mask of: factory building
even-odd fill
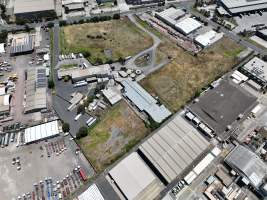
[[[33,35],[27,34],[16,34],[11,40],[10,55],[13,56],[20,55],[24,54],[31,53],[34,51],[34,45],[35,39]]]
[[[99,78],[103,78],[111,76],[111,69],[109,64],[103,64],[105,65],[94,66],[87,68],[84,69],[80,68],[63,69],[59,69],[57,72],[58,79],[60,80],[66,76],[69,76],[72,80],[74,82],[85,80],[88,78],[94,78],[92,77]]]
[[[258,57],[254,57],[247,63],[242,67],[239,70],[247,76],[254,80],[257,83],[261,85],[263,89],[266,89],[267,83],[267,63],[259,58]]]
[[[209,46],[219,40],[223,37],[223,33],[217,33],[216,31],[212,30],[209,31],[203,34],[199,35],[195,38],[195,42],[200,45],[200,46],[204,48]]]
[[[176,24],[175,25],[176,30],[177,30],[185,35],[187,35],[195,31],[200,28],[202,27],[201,23],[196,20],[192,18],[187,18],[181,21]]]
[[[247,148],[241,145],[238,145],[233,151],[229,153],[229,155],[225,158],[225,162],[232,168],[238,172],[243,178],[243,182],[247,184],[247,183],[250,184],[257,189],[264,183],[267,173],[267,167],[266,163],[263,162],[260,157],[253,152]]]
[[[154,4],[163,3],[166,1],[162,0],[126,0],[126,3],[132,5],[139,5],[150,4]]]
[[[114,182],[118,189],[124,197],[125,199],[130,200],[151,200],[155,198],[162,191],[163,187],[162,183],[160,181],[149,168],[136,152],[133,152],[121,161],[113,168],[109,172],[110,177]]]
[[[245,119],[245,117],[257,104],[257,98],[253,95],[248,92],[243,88],[239,85],[230,80],[220,80],[217,85],[214,85],[214,88],[210,89],[198,98],[193,101],[188,108],[193,115],[194,116],[189,119],[198,129],[202,130],[201,125],[203,123],[208,127],[213,130],[214,134],[220,138],[221,140],[225,140],[229,138],[232,132],[241,121]]]
[[[161,12],[157,12],[155,13],[155,17],[156,17],[165,23],[174,28],[175,28],[175,24],[176,24],[178,20],[185,16],[185,12],[183,10],[174,8],[172,7],[169,8]]]
[[[53,121],[42,124],[25,129],[24,134],[24,140],[25,144],[27,144],[42,140],[53,137],[58,135],[62,132],[62,128],[59,123],[60,122],[56,120],[54,121]]]
[[[4,94],[6,95],[1,95],[0,98],[0,116],[9,115],[10,113],[10,104],[12,96],[9,94]]]
[[[267,0],[220,0],[220,3],[225,10],[231,15],[236,15],[244,13],[248,13],[253,11],[266,10],[267,8]]]
[[[26,73],[26,82],[25,86],[26,102],[24,110],[24,113],[39,112],[37,111],[45,110],[47,107],[47,85],[46,68],[42,67],[38,67],[36,68],[28,69]]]
[[[32,20],[38,20],[44,18],[49,19],[47,18],[52,18],[56,17],[55,4],[55,0],[15,0],[14,3],[14,15],[18,18]]]
[[[166,185],[185,173],[185,171],[194,165],[198,158],[199,158],[205,153],[209,146],[209,142],[193,127],[181,116],[178,115],[161,128],[151,137],[139,146],[138,153],[158,177]]]
[[[129,99],[140,111],[144,112],[150,116],[156,123],[160,123],[172,114],[171,113],[164,105],[159,105],[157,100],[155,99],[145,90],[136,82],[135,82],[128,79],[121,82],[121,83],[123,87],[123,95]]]
[[[266,41],[267,41],[267,29],[263,29],[265,30],[260,30],[256,31],[256,35]]]

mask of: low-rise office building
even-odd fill
[[[242,67],[239,70],[247,76],[249,77],[262,86],[263,89],[266,89],[267,83],[267,63],[261,59],[257,57],[254,57]]]

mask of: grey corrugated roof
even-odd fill
[[[134,103],[141,111],[145,111],[146,113],[150,115],[155,122],[160,123],[169,116],[171,115],[171,112],[163,105],[158,105],[156,100],[145,90],[136,82],[135,82],[128,79],[121,83],[124,88],[124,95]]]
[[[194,160],[204,152],[207,148],[209,144],[195,129],[180,116],[176,116],[175,118],[163,127],[158,131],[150,138],[139,147],[141,151],[150,161],[169,183],[182,173],[186,168],[192,164]]]
[[[267,173],[267,165],[253,152],[247,148],[241,145],[239,145],[226,157],[225,161],[233,168],[237,170],[241,173],[250,181],[253,186],[258,187],[261,185],[263,180]]]
[[[251,1],[245,0],[221,0],[221,1],[225,6],[226,7],[233,13],[237,13],[249,11],[254,10],[262,9],[267,8],[267,0],[255,0]]]
[[[34,48],[34,36],[30,35],[27,35],[25,38],[21,39],[13,39],[11,45],[10,50],[10,54],[14,54],[26,52],[32,51]]]

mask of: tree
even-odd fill
[[[26,32],[30,32],[31,30],[31,29],[28,24],[25,24],[25,30]]]
[[[85,111],[85,106],[80,104],[77,108],[77,114],[84,113]]]
[[[62,129],[64,133],[69,132],[70,128],[70,127],[69,123],[65,123],[65,121],[62,126]]]
[[[50,28],[54,27],[54,23],[53,22],[49,22],[47,25],[48,28]]]
[[[120,14],[114,14],[113,17],[113,19],[118,20],[116,19],[120,19]]]
[[[88,132],[87,127],[83,126],[84,127],[80,127],[76,135],[76,138],[79,139],[88,135]]]
[[[59,25],[62,26],[66,26],[67,24],[68,23],[64,20],[60,20],[62,21],[59,21]]]
[[[49,89],[53,89],[55,86],[55,84],[53,80],[51,79],[49,79],[48,82],[48,87]]]
[[[5,43],[7,38],[8,32],[6,30],[2,30],[0,33],[0,43]]]

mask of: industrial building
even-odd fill
[[[200,28],[202,27],[201,23],[196,20],[192,18],[187,18],[181,21],[176,24],[175,25],[176,30],[177,30],[185,35],[187,35],[195,31]]]
[[[259,58],[258,57],[254,57],[247,63],[242,67],[239,70],[247,76],[252,79],[256,82],[261,85],[263,89],[265,89],[267,85],[267,63]]]
[[[220,0],[220,3],[225,10],[231,15],[236,15],[249,12],[261,10],[267,9],[267,0]]]
[[[66,12],[69,13],[67,12],[78,11],[84,11],[85,9],[85,5],[89,3],[88,2],[87,0],[62,0],[62,5],[65,9]]]
[[[25,144],[27,144],[45,139],[59,135],[62,131],[62,127],[60,126],[59,121],[55,120],[56,121],[53,121],[42,124],[28,128],[25,129],[24,134],[24,140]]]
[[[27,34],[21,34],[21,37],[19,34],[15,36],[12,39],[10,50],[10,55],[13,56],[19,55],[27,53],[32,53],[34,50],[34,42],[35,40],[33,35]]]
[[[160,123],[172,114],[171,113],[164,105],[159,105],[159,102],[155,99],[145,90],[136,82],[132,81],[128,79],[121,82],[121,83],[123,87],[123,95],[129,99],[140,111],[144,112],[150,116],[156,123]]]
[[[163,3],[166,1],[162,0],[126,0],[126,3],[132,5],[137,5],[152,4],[156,4]]]
[[[9,115],[10,113],[10,104],[12,96],[9,94],[5,94],[7,95],[1,95],[0,98],[0,116]]]
[[[78,200],[104,200],[104,198],[98,188],[96,184],[91,185],[86,191],[85,191],[80,195],[78,196]]]
[[[225,162],[233,169],[237,171],[243,178],[243,182],[251,184],[253,187],[258,188],[263,184],[267,174],[267,167],[266,163],[263,162],[260,157],[253,152],[247,148],[241,145],[238,145],[233,151],[229,153],[229,155],[225,158]]]
[[[55,4],[55,0],[15,0],[14,3],[14,16],[15,14],[16,18],[20,18],[24,19],[33,20],[45,18],[51,18],[56,17]]]
[[[198,35],[195,39],[195,42],[201,46],[201,47],[205,48],[205,47],[209,46],[219,40],[223,37],[223,33],[217,33],[216,31],[212,30],[209,31],[203,34]]]
[[[256,31],[256,35],[266,41],[267,41],[267,29],[262,29],[264,30],[258,30]]]
[[[193,113],[195,117],[193,123],[198,126],[202,122],[203,122],[213,129],[214,133],[222,140],[227,139],[230,135],[231,130],[233,130],[246,115],[256,106],[257,102],[257,98],[238,85],[229,80],[221,80],[215,88],[210,89],[198,98],[189,106],[189,110]]]
[[[183,10],[174,8],[172,7],[169,8],[161,12],[157,12],[155,13],[155,17],[156,17],[165,23],[174,28],[175,28],[175,24],[176,24],[178,20],[185,16],[185,12]]]
[[[163,187],[162,183],[160,181],[153,173],[136,152],[133,152],[121,161],[113,168],[109,171],[109,175],[116,185],[124,197],[129,200],[152,200],[162,191]]]
[[[149,139],[139,146],[138,152],[145,161],[158,176],[163,183],[167,185],[169,183],[179,176],[181,176],[184,172],[195,164],[194,162],[204,154],[208,148],[209,142],[193,127],[182,117],[182,116],[178,115],[161,128],[151,137]],[[199,166],[197,170],[199,173]]]
[[[120,92],[121,88],[115,87],[109,87],[107,88],[102,90],[102,93],[106,100],[112,105],[114,105],[119,102],[122,98],[121,91]]]
[[[24,110],[24,114],[25,113],[35,112],[43,110],[47,108],[47,85],[46,68],[42,67],[35,67],[37,68],[32,68],[27,70],[26,75],[25,91],[26,97],[26,102]]]
[[[69,76],[72,80],[74,82],[85,80],[88,78],[96,77],[97,78],[102,78],[111,76],[111,69],[109,64],[103,64],[105,65],[94,66],[87,68],[84,69],[80,68],[63,69],[59,69],[57,72],[58,79],[60,80],[66,76]]]

